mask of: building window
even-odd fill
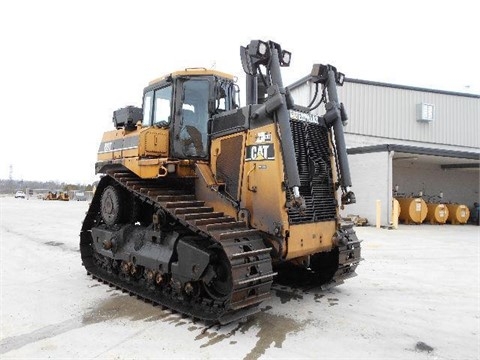
[[[421,103],[417,105],[417,121],[425,121],[429,122],[434,120],[435,111],[435,107],[433,104]]]

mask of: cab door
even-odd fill
[[[210,89],[210,80],[203,78],[186,78],[184,79],[179,79],[177,90],[177,105],[175,115],[175,121],[173,139],[173,157],[184,159],[197,158],[208,158],[208,126],[209,114],[208,110]]]
[[[160,88],[148,91],[144,97],[143,108],[144,116],[143,114],[142,128],[139,143],[139,157],[146,157],[168,156],[170,126],[172,117],[172,110],[173,86],[170,84]]]

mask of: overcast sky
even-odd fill
[[[291,67],[284,70],[284,85],[289,84],[310,73],[312,63],[330,63],[352,78],[439,89],[480,94],[480,66],[478,1],[325,1],[321,0],[271,1],[99,1],[43,1],[3,1],[0,7],[0,34],[1,44],[0,69],[1,128],[0,133],[0,179],[8,178],[11,164],[13,179],[36,180],[53,180],[86,184],[95,180],[94,167],[98,146],[103,132],[112,129],[112,111],[127,105],[140,105],[143,89],[149,81],[164,74],[187,67],[212,67],[239,77],[242,91],[244,86],[238,46],[248,44],[251,39],[274,40],[293,53]]]

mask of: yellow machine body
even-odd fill
[[[332,250],[334,235],[338,229],[336,220],[306,224],[290,225],[285,204],[286,190],[281,191],[284,175],[282,154],[276,129],[273,123],[260,128],[218,138],[212,141],[210,153],[211,157],[210,165],[206,162],[181,161],[169,159],[169,130],[150,127],[143,128],[140,124],[132,131],[121,129],[107,132],[103,135],[98,154],[98,161],[122,165],[143,179],[161,178],[165,176],[180,177],[197,177],[210,190],[205,194],[199,194],[198,199],[205,199],[206,204],[238,218],[241,214],[217,192],[211,190],[224,186],[217,164],[219,159],[227,157],[227,161],[238,171],[238,180],[237,189],[227,189],[236,194],[242,208],[247,209],[249,226],[282,239],[280,247],[277,241],[272,240],[272,245],[281,250],[283,259],[299,258],[316,253]],[[271,138],[266,142],[258,142],[258,134],[270,134]],[[273,147],[274,159],[267,158],[268,147]],[[245,154],[247,148],[254,152],[252,160],[245,161],[246,157],[253,154]],[[238,151],[231,153],[231,144],[236,144]],[[175,170],[168,173],[169,164]],[[332,176],[336,177],[334,169]],[[201,166],[203,171],[197,169]]]
[[[162,172],[162,167],[168,156],[168,148],[169,133],[167,129],[143,128],[139,125],[134,130],[130,131],[123,129],[115,130],[104,133],[98,153],[98,161],[108,161],[112,163],[121,164],[142,178],[157,178]]]
[[[308,224],[290,225],[288,219],[287,209],[285,205],[286,190],[281,190],[284,177],[283,162],[279,141],[275,125],[271,124],[257,129],[216,139],[211,144],[211,169],[216,188],[222,185],[222,176],[218,168],[218,164],[222,157],[228,156],[228,162],[232,162],[232,167],[239,170],[238,188],[231,191],[237,194],[242,208],[249,210],[249,222],[252,227],[260,230],[267,234],[273,234],[282,238],[283,257],[287,259],[297,258],[324,251],[331,251],[333,243],[333,237],[337,229],[335,220]],[[222,148],[232,146],[236,142],[239,152],[222,156]],[[269,140],[261,141],[259,134],[270,134]],[[212,199],[209,204],[216,207],[218,199]],[[274,154],[273,158],[269,158],[269,154]],[[276,242],[272,242],[276,247]]]
[[[121,128],[104,133],[98,150],[97,164],[122,165],[143,179],[150,179],[166,177],[197,178],[209,191],[196,190],[200,199],[205,200],[206,204],[237,218],[247,221],[250,227],[260,230],[270,237],[272,246],[282,253],[281,257],[286,260],[304,257],[313,254],[332,250],[335,233],[338,229],[338,208],[332,220],[298,225],[289,223],[286,202],[286,189],[281,185],[285,178],[283,156],[277,127],[275,123],[216,138],[210,144],[210,161],[199,159],[172,159],[170,155],[171,137],[170,129],[144,125],[139,121],[133,129]],[[212,190],[225,187],[219,167],[219,162],[236,172],[228,175],[238,178],[232,190],[231,183],[226,191],[240,204],[240,208],[246,211],[239,211],[218,192]],[[220,76],[231,81],[231,75],[212,70],[194,69],[192,70],[175,72],[150,82],[149,86],[154,86],[168,79],[186,76]],[[334,152],[330,151],[332,185],[331,192],[335,194],[334,184],[337,179]],[[330,133],[328,139],[328,146],[332,147]]]

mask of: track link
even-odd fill
[[[102,178],[83,224],[81,234],[81,250],[83,263],[87,270],[94,278],[126,291],[148,302],[163,306],[196,319],[224,324],[231,322],[258,312],[260,303],[269,298],[273,277],[277,274],[272,271],[272,261],[270,255],[270,249],[266,247],[259,231],[248,228],[246,224],[208,206],[202,201],[196,199],[195,195],[185,190],[173,190],[160,185],[157,180],[145,180],[128,171],[108,171],[106,176]],[[228,261],[227,267],[231,270],[233,288],[227,300],[222,301],[205,298],[190,298],[184,294],[167,289],[163,291],[150,288],[143,283],[114,274],[109,267],[110,259],[95,253],[92,244],[91,229],[99,224],[100,199],[103,189],[112,183],[122,187],[134,195],[140,201],[152,205],[154,209],[166,212],[179,223],[196,235],[209,239],[223,250]],[[97,265],[104,262],[105,266]]]
[[[334,274],[332,279],[327,283],[320,287],[324,290],[343,284],[345,280],[357,276],[355,271],[359,263],[363,260],[361,257],[361,240],[358,239],[354,230],[353,229],[353,223],[341,223],[341,232],[343,236],[344,242],[342,246],[339,246],[338,263],[338,267]]]

